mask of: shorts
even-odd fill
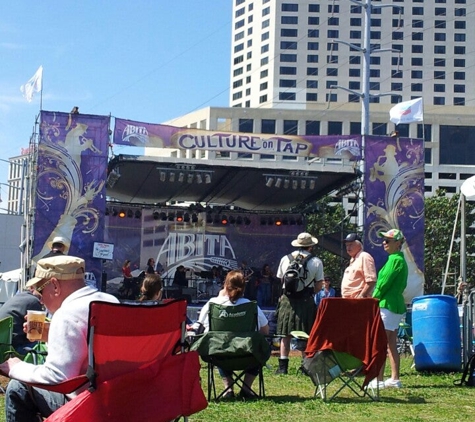
[[[380,312],[382,321],[386,331],[393,331],[397,330],[402,319],[404,315],[405,314],[397,314],[392,312],[385,308],[380,308]]]

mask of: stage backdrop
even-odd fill
[[[93,272],[97,280],[100,280],[102,260],[92,257],[94,242],[103,242],[104,230],[104,214],[106,197],[105,186],[108,154],[109,132],[109,117],[42,111],[38,149],[37,180],[32,261],[36,262],[50,250],[48,243],[56,236],[63,236],[69,243],[69,254],[81,257],[86,260],[86,271]]]
[[[423,141],[419,139],[368,136],[366,140],[365,157],[366,162],[365,187],[366,196],[365,205],[366,220],[365,225],[365,249],[374,257],[378,271],[383,266],[387,259],[387,255],[382,248],[382,240],[376,235],[380,231],[386,231],[392,228],[399,228],[404,234],[406,242],[402,249],[409,268],[409,275],[408,286],[405,292],[406,303],[411,303],[413,297],[423,295],[424,277],[424,150]]]

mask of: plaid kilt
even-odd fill
[[[309,295],[302,298],[290,298],[284,294],[280,298],[276,311],[277,321],[277,335],[289,335],[291,331],[303,331],[309,334],[312,328],[316,315],[316,307],[313,296]]]

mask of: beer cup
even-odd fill
[[[43,332],[46,315],[46,312],[42,311],[27,310],[27,337],[29,341],[38,341],[42,339]]]

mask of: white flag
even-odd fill
[[[20,87],[20,89],[27,101],[30,102],[32,101],[34,93],[42,91],[42,82],[43,68],[44,67],[40,66],[32,78],[25,84]]]
[[[422,98],[418,98],[413,100],[399,103],[390,109],[390,121],[397,125],[401,123],[409,123],[423,121],[423,105]]]

